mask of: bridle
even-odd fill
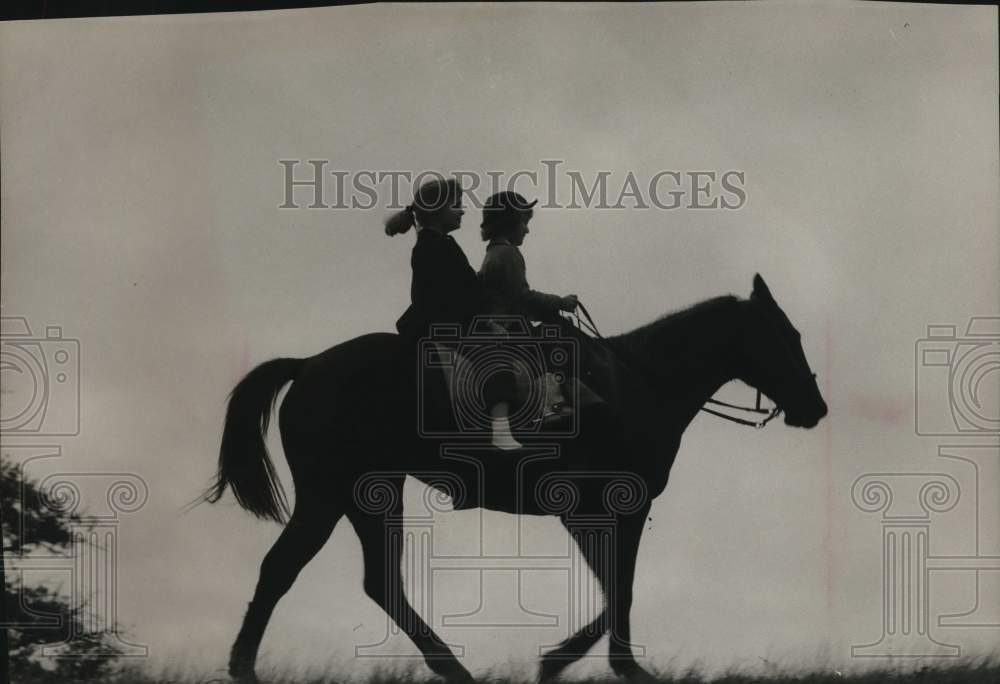
[[[762,429],[783,411],[777,405],[769,409],[761,407],[762,393],[760,389],[756,389],[756,398],[754,406],[743,406],[732,404],[713,398],[708,398],[705,403],[763,416],[757,420],[749,420],[738,416],[734,416],[706,406],[701,406],[699,410],[732,422],[757,429]],[[599,331],[593,319],[582,302],[578,301],[576,310],[571,313],[579,330],[585,330],[591,334],[620,358],[620,354],[608,344],[607,340]]]
[[[777,405],[770,409],[765,409],[761,407],[762,392],[756,388],[756,399],[754,407],[749,407],[730,404],[714,398],[708,398],[705,402],[720,406],[752,413],[765,415],[762,419],[754,421],[726,414],[704,406],[700,407],[700,410],[735,423],[760,429],[764,428],[769,422],[779,415],[783,411]]]

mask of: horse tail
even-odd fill
[[[286,497],[267,450],[265,439],[272,412],[280,390],[289,381],[294,379],[304,363],[304,359],[278,358],[259,365],[243,378],[230,394],[215,482],[202,496],[203,500],[214,503],[221,498],[228,485],[240,506],[258,517],[284,523],[289,511]]]

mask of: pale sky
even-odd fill
[[[367,331],[390,329],[408,301],[410,235],[387,239],[381,229],[388,210],[278,210],[283,197],[282,159],[325,159],[338,170],[536,171],[544,179],[543,159],[560,159],[589,178],[606,169],[616,189],[629,171],[646,180],[660,170],[744,171],[747,202],[738,210],[538,210],[524,250],[533,287],[581,296],[605,333],[623,332],[667,312],[722,293],[748,294],[758,271],[797,328],[831,411],[817,429],[802,432],[777,423],[758,433],[704,415],[691,426],[640,549],[632,634],[652,667],[880,666],[887,660],[851,658],[851,646],[877,641],[881,632],[881,531],[878,514],[860,512],[851,502],[851,484],[864,473],[944,472],[962,483],[960,504],[932,521],[932,554],[975,554],[976,503],[971,468],[937,456],[940,444],[984,444],[978,507],[980,555],[1000,555],[999,454],[995,439],[921,436],[915,430],[914,407],[928,401],[948,406],[946,379],[937,395],[915,396],[915,354],[930,324],[955,325],[961,337],[971,316],[1000,316],[1000,224],[996,8],[828,2],[680,5],[364,6],[278,12],[6,23],[0,26],[0,153],[2,157],[2,312],[27,318],[36,336],[55,324],[80,344],[80,435],[44,438],[4,433],[4,458],[24,458],[19,445],[58,444],[63,456],[36,466],[38,478],[52,472],[133,472],[149,485],[149,502],[119,521],[118,617],[155,663],[183,663],[206,672],[222,667],[277,526],[255,521],[232,501],[180,512],[213,474],[228,392],[251,366],[277,356],[308,356]],[[261,663],[366,671],[382,659],[355,660],[355,645],[380,641],[387,618],[361,591],[360,547],[346,520],[277,608],[264,642]],[[475,573],[456,573],[435,589],[433,625],[448,642],[462,645],[474,673],[507,663],[533,668],[538,647],[566,636],[565,583],[558,571],[524,574],[524,606],[561,616],[557,626],[486,628],[442,626],[443,616],[475,609],[480,588]],[[967,612],[976,605],[977,577],[969,571],[931,573],[932,636],[976,656],[1000,641],[1000,627],[941,626],[937,616]],[[446,547],[465,548],[479,532],[479,512],[444,513],[435,532]],[[567,539],[555,519],[524,519],[523,528],[539,549],[564,548]],[[482,259],[478,212],[470,210],[457,238],[474,266]],[[491,579],[484,621],[513,601],[503,573]],[[516,519],[486,513],[485,532],[503,548]],[[979,602],[1000,604],[1000,571],[979,576]],[[571,673],[606,671],[604,641]],[[985,383],[985,414],[997,416],[996,367]],[[290,486],[276,433],[271,452]],[[749,401],[753,392],[737,386],[726,393]],[[420,485],[409,483],[408,501],[420,502]],[[100,491],[82,508],[101,509]]]

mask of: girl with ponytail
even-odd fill
[[[412,204],[386,220],[385,233],[390,236],[405,233],[416,225],[417,239],[412,254],[411,304],[395,326],[412,349],[420,338],[428,336],[430,325],[434,323],[451,323],[460,325],[463,331],[473,316],[483,312],[485,304],[481,281],[462,250],[449,233],[460,228],[462,215],[462,189],[455,179],[425,182],[417,191]],[[520,447],[510,432],[509,420],[493,420],[493,445],[505,449]]]
[[[396,324],[399,333],[412,342],[428,335],[431,323],[455,323],[464,326],[471,318],[482,310],[482,289],[478,277],[458,243],[449,234],[460,228],[464,211],[462,207],[462,190],[456,179],[440,178],[426,182],[418,189],[411,204],[388,219],[385,225],[385,234],[392,236],[408,232],[411,228],[416,227],[417,237],[411,258],[412,273],[410,306]]]
[[[411,203],[403,210],[391,216],[386,220],[385,231],[388,236],[392,236],[408,232],[414,226],[415,220],[414,208]]]

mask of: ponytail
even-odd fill
[[[415,223],[414,209],[412,204],[401,211],[394,214],[387,219],[385,223],[385,233],[389,236],[405,233],[411,229]]]
[[[415,193],[413,202],[403,210],[389,217],[385,223],[385,233],[390,236],[408,232],[419,219],[421,226],[427,226],[434,221],[438,212],[447,207],[457,206],[461,199],[462,189],[456,179],[445,179],[438,174],[438,178],[422,184]]]

